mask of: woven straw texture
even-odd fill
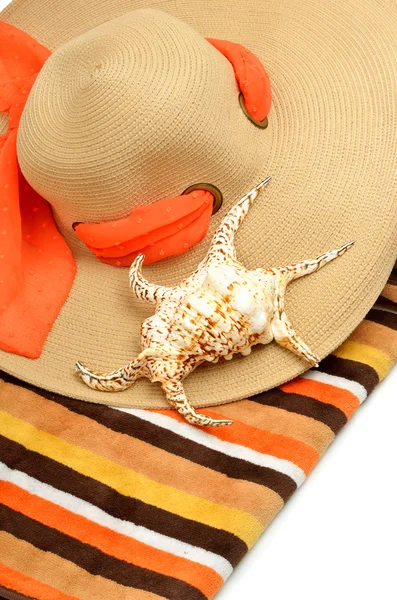
[[[207,241],[227,209],[268,174],[274,180],[250,212],[237,237],[238,258],[248,267],[278,266],[315,256],[353,239],[357,243],[350,252],[316,274],[292,284],[287,294],[287,312],[292,324],[317,355],[324,357],[340,345],[361,321],[381,291],[394,264],[397,252],[396,151],[397,7],[386,1],[331,0],[326,3],[281,1],[151,2],[124,0],[50,0],[44,4],[36,0],[16,0],[0,17],[28,32],[53,51],[67,42],[47,63],[34,88],[22,119],[18,148],[21,165],[30,182],[51,202],[59,228],[69,243],[77,263],[77,276],[69,297],[47,340],[42,356],[35,361],[1,352],[0,365],[4,370],[32,384],[71,397],[121,406],[166,407],[161,388],[143,380],[117,397],[88,389],[74,376],[73,365],[77,358],[96,370],[108,371],[129,362],[139,351],[139,324],[152,311],[131,298],[126,270],[103,265],[87,252],[70,227],[73,222],[125,217],[134,206],[181,194],[188,185],[202,180],[218,185],[226,197],[221,211],[213,218],[207,239],[184,255],[146,268],[145,276],[159,284],[176,284],[196,267],[208,248]],[[304,362],[273,344],[257,349],[248,357],[199,368],[186,381],[186,390],[195,406],[219,404],[246,397],[287,381],[306,369]],[[270,74],[274,99],[267,129],[262,132],[249,123],[239,108],[237,88],[230,65],[201,36],[238,41],[257,54]],[[167,12],[141,11],[125,16],[128,11],[149,7]],[[132,68],[133,84],[126,87],[126,71]],[[121,15],[122,19],[100,25]]]

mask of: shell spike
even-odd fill
[[[236,259],[236,252],[234,244],[235,235],[254,201],[263,189],[271,179],[270,175],[255,187],[232,207],[226,215],[218,227],[215,233],[205,262],[223,262],[229,258]]]
[[[142,275],[141,271],[143,262],[145,257],[142,253],[136,257],[130,268],[129,273],[130,286],[137,299],[142,300],[150,304],[155,304],[169,293],[170,293],[172,289],[161,286],[157,286],[147,281]]]
[[[273,317],[271,325],[274,338],[280,345],[288,349],[305,360],[312,366],[317,367],[320,360],[310,349],[307,345],[297,334],[287,316],[285,310],[285,294],[288,283],[296,279],[312,273],[318,270],[331,261],[345,253],[347,249],[351,247],[354,242],[348,242],[339,248],[325,253],[312,260],[308,260],[284,267],[273,270],[275,274],[276,292],[275,296]]]
[[[76,371],[82,380],[90,387],[97,390],[114,392],[115,391],[122,391],[132,386],[135,381],[141,376],[141,371],[146,359],[142,352],[137,358],[125,366],[106,374],[90,371],[85,365],[78,361],[75,365]]]
[[[230,210],[231,213],[237,206],[244,207],[244,213],[243,218],[247,214],[248,210],[260,193],[264,188],[271,180],[270,175],[261,182],[251,190]]]
[[[257,187],[258,190],[261,191],[261,189],[271,181],[271,176],[269,176],[265,178]]]
[[[288,281],[291,281],[312,273],[320,269],[328,263],[341,256],[350,248],[355,244],[351,241],[334,250],[325,253],[312,260],[307,260],[285,267]]]
[[[170,404],[174,408],[191,424],[201,426],[210,426],[214,427],[230,425],[234,422],[226,419],[215,419],[196,412],[194,408],[190,403],[185,392],[181,381],[163,381],[162,386],[166,393],[167,399]]]

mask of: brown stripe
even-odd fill
[[[86,417],[70,411],[63,406],[45,399],[29,390],[0,382],[0,408],[42,430],[52,434],[133,470],[143,474],[156,481],[208,500],[247,512],[257,519],[266,527],[271,520],[284,504],[281,497],[273,490],[248,481],[230,478],[225,487],[225,476],[221,473],[197,464],[132,437],[120,434]],[[204,478],[207,485],[202,485]]]
[[[60,490],[76,496],[98,507],[105,512],[117,518],[140,525],[157,532],[207,550],[224,557],[234,566],[238,563],[248,550],[246,544],[234,534],[191,520],[147,504],[137,499],[125,496],[92,478],[81,475],[72,469],[35,452],[28,450],[23,446],[0,435],[0,460],[10,467],[22,471],[31,476]]]
[[[298,394],[290,393],[286,393],[277,388],[252,397],[248,401],[273,406],[285,410],[310,417],[325,424],[330,427],[335,434],[339,432],[347,420],[346,416],[341,410],[330,404],[323,403],[317,400]]]
[[[333,431],[325,424],[308,417],[294,413],[290,413],[276,407],[257,404],[248,400],[243,400],[219,406],[215,409],[228,418],[241,421],[245,423],[270,432],[287,436],[305,443],[312,447],[321,455],[334,439],[335,435]]]
[[[388,299],[381,296],[377,300],[373,306],[371,310],[374,309],[389,309],[390,313],[391,312],[397,313],[397,306],[396,302]],[[393,289],[397,290],[397,284]]]
[[[116,432],[128,435],[171,453],[185,458],[210,469],[222,473],[228,477],[252,482],[271,489],[279,495],[285,503],[297,487],[295,481],[287,475],[270,468],[256,465],[242,459],[234,458],[190,440],[178,434],[141,419],[133,415],[103,406],[79,402],[77,406],[72,406],[75,412],[86,415]],[[67,406],[61,397],[55,401]]]
[[[117,432],[139,439],[152,445],[223,474],[229,477],[253,482],[267,487],[280,495],[284,502],[290,497],[297,487],[295,481],[290,477],[271,468],[255,465],[245,460],[234,458],[190,440],[173,432],[143,420],[133,415],[119,411],[103,405],[88,403],[68,398],[42,390],[24,382],[18,382],[18,386],[31,390],[44,397],[52,400],[74,412],[88,417]]]
[[[178,579],[160,574],[151,570],[136,566],[108,555],[94,547],[79,541],[54,529],[48,527],[20,513],[0,504],[0,520],[3,530],[18,538],[25,540],[42,550],[50,548],[52,552],[65,559],[73,562],[92,574],[101,576],[126,586],[140,589],[177,600],[206,600],[204,594],[196,588]]]
[[[328,374],[346,378],[346,379],[360,383],[366,389],[368,394],[370,394],[379,382],[379,378],[377,372],[371,367],[363,363],[330,355],[322,361],[321,360],[319,370]]]
[[[133,590],[101,576],[97,574],[93,575],[72,562],[61,557],[48,550],[44,551],[27,542],[3,531],[0,535],[0,561],[19,572],[34,579],[45,583],[66,594],[74,596],[80,600],[127,600],[159,600],[164,597],[156,594],[135,588]]]
[[[397,357],[397,315],[393,315],[396,319],[396,330],[390,328],[384,324],[367,319],[363,320],[350,336],[348,341],[356,342],[362,344],[368,345],[381,351],[387,354],[389,358],[394,361]],[[379,313],[383,311],[375,311]]]
[[[10,600],[34,600],[32,597],[24,595],[0,586],[0,597],[1,599]]]
[[[365,319],[385,326],[393,330],[397,330],[397,314],[389,311],[372,308],[366,316]]]

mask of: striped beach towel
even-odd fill
[[[43,600],[204,600],[212,598],[296,489],[302,484],[331,441],[397,360],[397,273],[392,275],[382,297],[344,344],[312,370],[278,388],[247,399],[201,411],[216,418],[226,416],[236,423],[230,428],[200,428],[189,425],[175,411],[126,409],[85,403],[40,390],[2,373],[0,388],[0,593],[6,598],[31,598]]]

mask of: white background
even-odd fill
[[[294,494],[257,543],[244,559],[216,597],[219,600],[397,600],[397,496],[396,473],[397,443],[397,365],[390,374],[373,392],[338,435],[300,489]]]
[[[218,594],[216,600],[349,600],[397,600],[397,494],[396,475],[397,441],[397,366],[378,387],[339,434],[301,488],[296,492]],[[0,0],[0,10],[9,4],[9,0]]]

